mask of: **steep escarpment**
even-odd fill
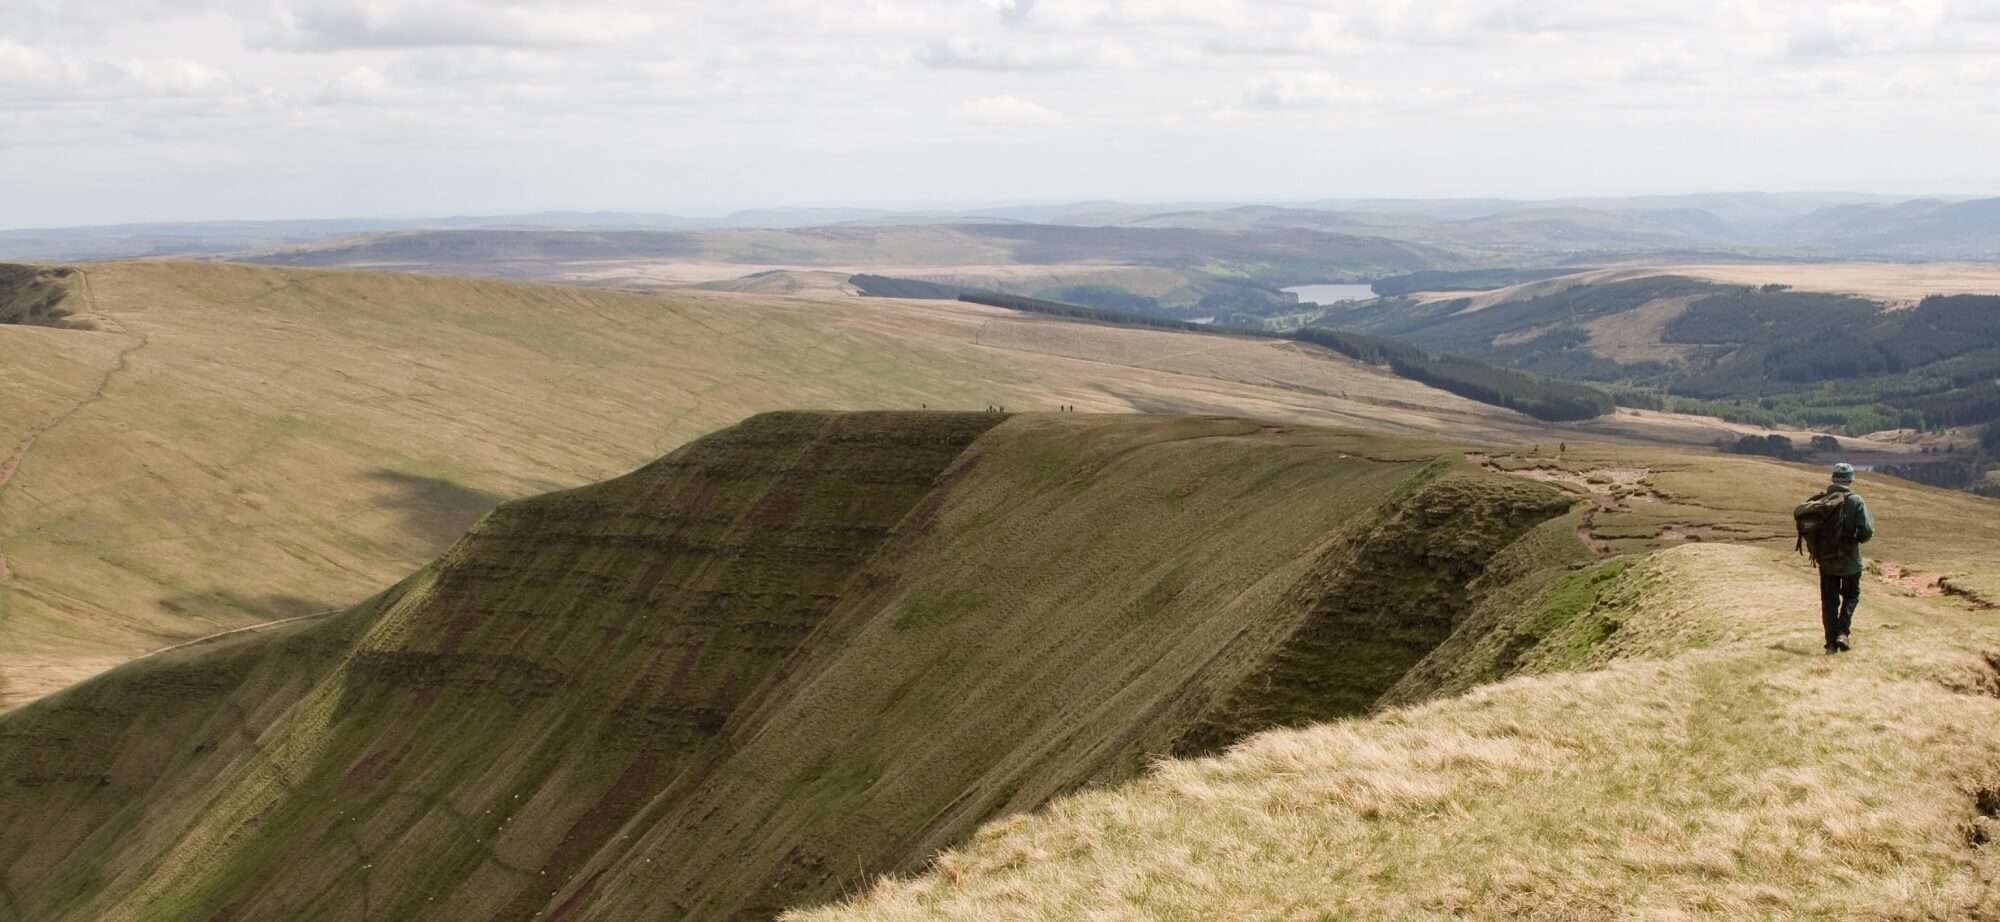
[[[15,324],[59,327],[68,326],[70,312],[60,307],[69,293],[68,280],[73,277],[75,271],[68,268],[51,268],[14,264],[0,264],[0,324]]]
[[[354,611],[136,663],[0,719],[0,910],[22,918],[755,918],[850,891],[877,873],[914,870],[994,816],[1034,808],[1079,787],[1134,778],[1152,758],[1198,735],[1216,745],[1271,726],[1363,709],[1457,625],[1493,555],[1567,504],[1553,489],[1465,466],[1448,446],[1214,418],[872,414],[766,414],[704,439],[619,480],[501,506],[434,564]]]
[[[1533,527],[1570,510],[1570,499],[1532,484],[1462,474],[1430,479],[1450,466],[1442,462],[1424,471],[1404,494],[1389,502],[1377,522],[1346,534],[1323,554],[1298,588],[1305,616],[1275,649],[1257,655],[1258,668],[1175,745],[1176,755],[1210,753],[1261,729],[1308,724],[1366,712],[1454,634],[1487,585],[1481,581],[1489,562]]]
[[[990,823],[919,875],[887,879],[847,903],[786,916],[798,922],[910,922],[967,919],[1279,919],[1993,919],[2000,910],[2000,852],[1993,846],[2000,774],[1999,622],[1944,599],[1869,589],[1870,616],[1853,653],[1820,656],[1814,571],[1784,551],[1703,541],[1578,570],[1533,593],[1522,621],[1492,639],[1540,638],[1523,657],[1567,657],[1574,628],[1615,621],[1616,633],[1584,658],[1597,667],[1514,677],[1456,696],[1356,719],[1262,734],[1214,758],[1162,761],[1138,781],[1069,796],[1046,809]]]

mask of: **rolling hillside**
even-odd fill
[[[1031,808],[1077,786],[1132,777],[1154,752],[1208,752],[1262,728],[1358,713],[1390,690],[1488,593],[1530,569],[1588,553],[1559,526],[1545,538],[1535,526],[1567,514],[1575,500],[1551,486],[1483,470],[1443,446],[1211,418],[877,413],[761,415],[611,482],[504,505],[435,563],[351,611],[146,659],[0,718],[0,871],[15,914],[29,919],[284,916],[294,918],[764,918],[797,901],[831,898],[884,870],[911,869],[991,816]],[[1481,581],[1489,561],[1529,533],[1505,572]]]
[[[1878,481],[1862,485],[1873,506],[1900,520],[1875,543],[1854,654],[1820,655],[1813,572],[1785,548],[1783,499],[1810,489],[1818,472],[1773,464],[1620,455],[1554,462],[1498,457],[1488,464],[1588,491],[1598,506],[1582,532],[1624,554],[1484,607],[1510,612],[1497,627],[1472,617],[1416,671],[1453,697],[1389,696],[1402,706],[1370,717],[1256,736],[1219,758],[1163,762],[1137,782],[1068,796],[1033,814],[996,821],[916,875],[891,878],[846,903],[787,915],[794,922],[898,922],[923,919],[1388,918],[1982,919],[2000,905],[2000,610],[1993,605],[2000,504]],[[1975,574],[1984,595],[1956,584]],[[1437,681],[1438,669],[1471,681]]]
[[[1932,280],[1950,280],[1984,294],[1944,294],[1946,285],[1912,303],[1888,303],[1847,294],[1799,290],[1783,283],[1731,284],[1647,269],[1609,269],[1537,281],[1478,294],[1422,293],[1329,314],[1321,322],[1347,331],[1404,338],[1424,348],[1543,374],[1623,385],[1633,405],[1687,408],[1769,425],[1805,425],[1834,428],[1852,436],[1896,428],[1927,429],[1980,425],[2000,418],[2000,294],[2000,276],[1973,277],[1961,267],[1943,267]],[[1852,276],[1852,266],[1827,273]],[[1756,270],[1738,267],[1739,279]]]
[[[390,268],[529,278],[555,278],[594,266],[642,266],[648,263],[695,263],[784,268],[885,268],[934,267],[944,272],[963,267],[1024,265],[1043,266],[1109,265],[1167,267],[1205,271],[1222,277],[1254,279],[1273,286],[1317,281],[1328,277],[1390,274],[1452,264],[1451,254],[1419,244],[1293,227],[1250,228],[1227,231],[1172,227],[1115,227],[1000,223],[949,225],[848,226],[695,232],[503,230],[410,231],[360,236],[246,256],[254,262],[293,266]]]
[[[0,708],[37,696],[137,654],[214,631],[352,605],[425,563],[498,501],[601,480],[753,413],[790,407],[1078,409],[1089,412],[1212,412],[1403,433],[1452,433],[1532,442],[1548,432],[1528,420],[1296,344],[1082,325],[972,305],[855,298],[834,290],[805,297],[678,292],[661,296],[400,274],[147,262],[87,265],[65,280],[63,307],[95,331],[0,324],[0,568]],[[1630,420],[1607,421],[1599,432],[1642,430]]]
[[[1294,309],[1297,301],[1281,287],[1329,278],[1394,274],[1457,263],[1452,254],[1421,244],[1296,227],[1202,228],[1075,226],[1007,222],[690,231],[485,229],[399,232],[334,239],[305,246],[237,254],[242,259],[275,265],[372,268],[551,281],[638,289],[751,283],[770,274],[831,270],[888,274],[1110,307],[1135,308],[1178,317],[1227,316],[1238,311],[1257,316]]]
[[[1586,445],[1558,459],[1507,450],[1216,418],[970,413],[761,415],[612,481],[502,505],[431,565],[345,613],[220,638],[134,663],[0,717],[0,893],[14,918],[755,918],[852,894],[880,873],[905,874],[823,918],[1138,917],[1301,913],[1587,917],[1626,904],[1665,914],[1889,912],[1954,919],[1993,907],[1990,792],[2000,788],[1999,652],[2000,503],[1885,482],[1864,483],[1882,526],[1855,655],[1818,657],[1806,570],[1791,557],[1783,510],[1821,478],[1818,470],[1745,459]]]
[[[2000,908],[2000,636],[1994,616],[1931,600],[1876,596],[1858,651],[1831,661],[1817,654],[1810,574],[1770,553],[1732,546],[1686,546],[1609,575],[1588,613],[1635,642],[1580,657],[1588,671],[1522,677],[1455,698],[1362,720],[1262,735],[1220,758],[1162,763],[1139,782],[1062,799],[1036,814],[992,823],[921,876],[886,881],[844,906],[786,915],[791,922],[910,922],[934,919],[1386,918],[1407,919],[1990,919]]]

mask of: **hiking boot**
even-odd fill
[[[1851,650],[1850,636],[1846,634],[1842,634],[1830,645],[1839,652],[1847,652]]]
[[[1833,655],[1841,651],[1841,649],[1836,643],[1830,642],[1825,645],[1825,653],[1828,655]]]

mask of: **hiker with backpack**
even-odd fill
[[[1834,465],[1829,486],[1793,510],[1798,538],[1796,549],[1810,553],[1820,574],[1821,614],[1828,654],[1847,652],[1851,647],[1851,625],[1859,597],[1863,562],[1859,546],[1874,537],[1874,525],[1862,497],[1853,491],[1854,467],[1844,462]]]

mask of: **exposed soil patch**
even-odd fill
[[[1925,575],[1894,561],[1883,560],[1878,563],[1880,578],[1908,595],[1931,598],[1943,596],[1945,592],[1942,586],[1943,578],[1937,575]]]
[[[1665,525],[1655,536],[1664,540],[1684,541],[1755,540],[1750,530],[1729,525],[1683,524]]]
[[[1642,535],[1607,533],[1599,527],[1597,518],[1600,513],[1630,511],[1634,502],[1656,503],[1665,498],[1646,480],[1653,472],[1647,468],[1611,466],[1576,470],[1561,467],[1559,461],[1511,457],[1494,457],[1479,453],[1468,453],[1469,459],[1493,471],[1556,485],[1590,500],[1592,505],[1584,511],[1577,529],[1578,538],[1591,548],[1595,556],[1608,556],[1610,538],[1665,537],[1665,531],[1649,531]]]

